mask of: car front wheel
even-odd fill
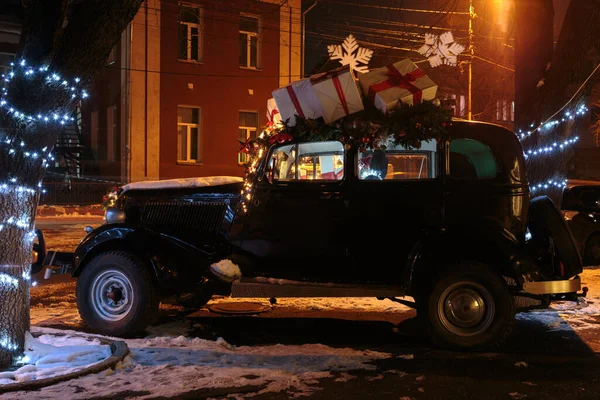
[[[514,321],[515,310],[514,302],[507,285],[501,276],[493,271],[486,265],[476,262],[469,262],[454,265],[434,282],[426,304],[427,325],[430,338],[436,346],[460,350],[476,350],[491,349],[500,345],[510,334]]]
[[[158,309],[158,297],[149,271],[142,261],[132,254],[125,252],[106,252],[96,256],[86,265],[77,281],[77,302],[80,315],[87,326],[96,332],[106,335],[128,337],[142,333],[153,321]]]

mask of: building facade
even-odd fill
[[[228,2],[195,0],[184,3],[176,0],[147,0],[108,57],[106,66],[95,78],[90,101],[83,105],[83,130],[85,139],[95,155],[94,162],[103,178],[121,182],[215,175],[230,175],[243,176],[244,170],[238,159],[239,142],[257,134],[266,123],[266,104],[274,89],[300,78],[301,30],[301,0],[282,2],[278,0],[253,1],[237,0]]]

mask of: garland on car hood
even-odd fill
[[[247,204],[252,198],[254,176],[260,160],[271,145],[285,143],[290,141],[309,142],[336,140],[342,142],[347,150],[356,147],[362,152],[371,149],[384,149],[388,146],[402,145],[407,148],[421,148],[421,142],[433,139],[439,140],[445,136],[451,123],[452,110],[448,108],[443,108],[430,101],[425,101],[415,105],[408,105],[400,102],[394,111],[385,115],[372,106],[358,113],[352,114],[332,124],[326,124],[322,118],[316,119],[309,119],[296,116],[296,126],[290,126],[285,123],[267,125],[264,131],[255,139],[250,139],[243,143],[240,152],[247,153],[246,176],[242,193],[242,209],[247,212]]]

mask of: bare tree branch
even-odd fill
[[[29,0],[25,2],[25,20],[20,39],[20,50],[18,57],[25,59],[34,64],[40,64],[45,60],[52,50],[55,34],[64,15],[65,11],[66,0]]]
[[[119,39],[121,34],[135,15],[142,4],[142,0],[86,0],[71,4],[66,27],[61,31],[55,42],[55,46],[50,56],[50,64],[54,70],[58,70],[62,73],[74,76],[88,77],[104,65],[106,58]]]

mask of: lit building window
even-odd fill
[[[258,38],[259,30],[259,18],[255,16],[241,15],[240,20],[239,43],[240,43],[239,64],[240,67],[257,69],[260,67],[259,62],[259,42]]]
[[[514,101],[511,101],[504,99],[496,101],[496,121],[514,122]]]
[[[202,61],[202,36],[201,38],[202,9],[194,7],[184,6],[180,8],[179,23],[179,30],[178,34],[179,46],[179,51],[178,58],[182,60]]]
[[[202,162],[202,140],[200,130],[200,109],[196,107],[192,107],[178,106],[178,162],[186,162],[197,163]]]
[[[248,139],[255,139],[258,127],[258,113],[253,111],[239,111],[239,133],[238,140],[243,143]],[[247,155],[239,152],[238,157],[238,164],[241,165],[245,164],[247,161]]]

